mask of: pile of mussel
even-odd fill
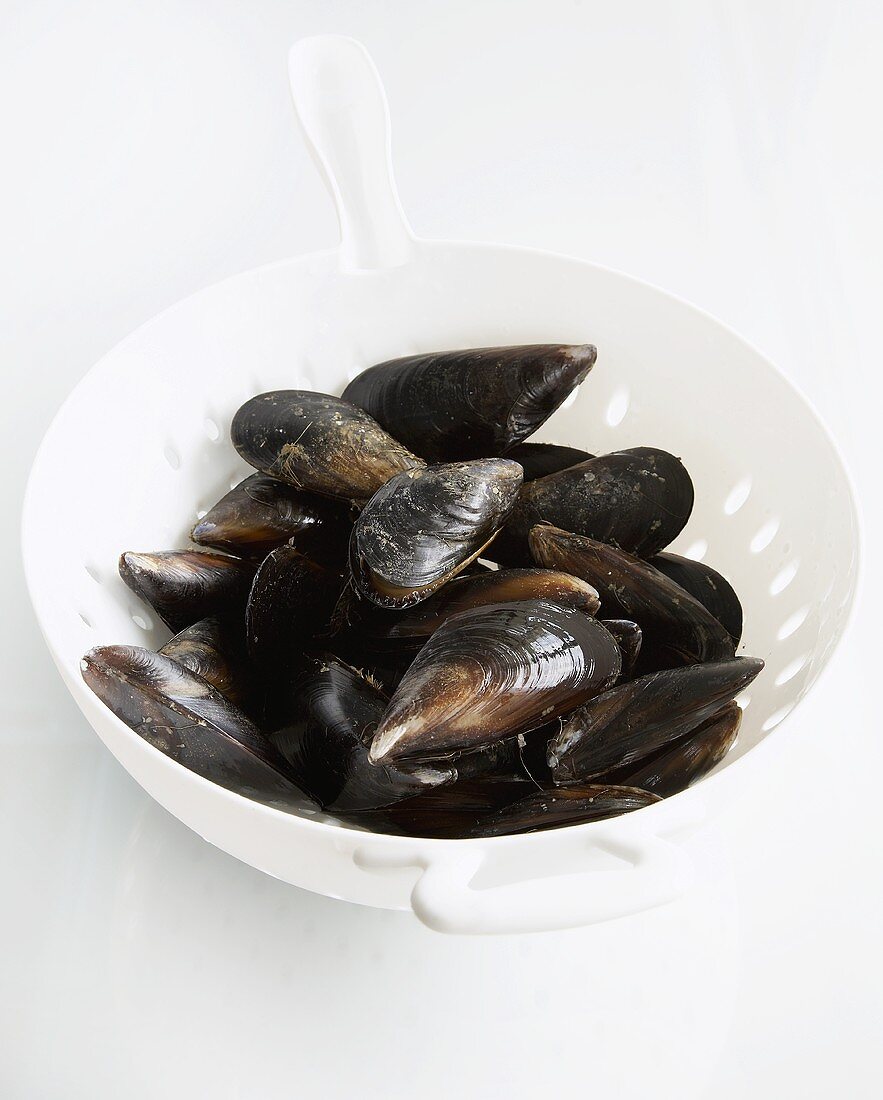
[[[760,672],[764,662],[736,654],[742,631],[742,605],[727,580],[705,564],[663,552],[691,516],[694,485],[678,457],[653,447],[635,447],[597,456],[570,447],[525,442],[585,379],[597,358],[594,346],[534,345],[427,354],[389,361],[363,371],[339,397],[297,390],[264,393],[246,402],[233,417],[231,436],[238,453],[257,471],[228,492],[191,530],[196,549],[122,554],[122,579],[176,634],[157,651],[122,645],[96,647],[83,658],[83,676],[99,697],[138,734],[188,768],[229,789],[285,810],[325,812],[358,827],[407,835],[449,838],[488,837],[593,821],[643,807],[685,788],[720,762],[737,737],[741,713],[734,699]]]

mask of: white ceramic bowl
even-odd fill
[[[210,842],[271,875],[322,894],[374,906],[408,909],[434,928],[458,933],[537,930],[591,923],[660,904],[683,890],[690,872],[676,836],[732,793],[744,793],[759,745],[809,691],[842,633],[854,592],[859,542],[851,486],[835,446],[805,401],[763,357],[718,321],[658,289],[589,263],[517,248],[416,240],[401,213],[390,170],[387,107],[374,67],[362,47],[348,39],[322,37],[298,43],[291,54],[292,84],[299,116],[332,186],[341,219],[342,247],[245,273],[187,298],[136,331],[91,370],[61,408],[35,459],[24,510],[23,545],[28,584],[39,623],[58,668],[81,710],[120,762],[159,803]],[[696,510],[673,550],[703,556],[731,579],[745,606],[744,652],[765,658],[767,669],[751,687],[739,742],[717,772],[678,796],[617,819],[524,836],[462,841],[422,840],[364,833],[322,819],[279,812],[213,785],[175,763],[128,729],[84,686],[80,656],[96,643],[161,644],[167,633],[122,583],[115,568],[120,551],[182,547],[195,517],[248,472],[228,441],[228,424],[238,405],[258,391],[299,387],[336,393],[365,366],[397,355],[444,348],[542,341],[596,343],[599,362],[574,402],[557,413],[539,436],[598,452],[646,443],[681,455],[696,484]]]

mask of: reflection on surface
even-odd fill
[[[734,1000],[737,942],[730,876],[718,852],[693,849],[709,870],[689,897],[661,910],[589,929],[530,937],[452,938],[426,931],[410,914],[358,908],[279,883],[210,846],[150,800],[98,744],[86,750],[35,749],[19,761],[28,781],[3,799],[13,818],[36,800],[47,809],[19,859],[33,869],[33,883],[46,891],[45,905],[28,904],[29,923],[9,930],[21,952],[11,961],[18,988],[30,989],[30,1003],[20,1006],[21,1040],[5,1063],[22,1095],[111,1096],[122,1080],[131,1100],[158,1096],[281,1097],[297,1093],[328,1098],[410,1096],[526,1096],[532,1070],[556,1096],[583,1079],[599,1097],[698,1097],[725,1039]],[[94,1078],[71,1085],[69,1071],[85,1063],[94,1065]],[[47,1034],[54,1039],[53,1058],[43,1057]]]

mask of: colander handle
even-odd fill
[[[471,882],[485,859],[481,851],[473,852],[458,848],[431,859],[411,859],[409,865],[421,865],[424,869],[411,894],[411,908],[422,923],[439,932],[458,934],[490,934],[540,932],[585,926],[654,908],[680,897],[693,879],[693,864],[680,846],[657,836],[644,834],[627,838],[619,836],[594,836],[591,847],[609,854],[624,862],[622,867],[601,871],[591,870],[555,877],[534,879],[498,887],[472,889]],[[388,858],[364,849],[355,856],[357,864],[366,870],[392,866]]]
[[[377,70],[365,47],[348,36],[324,35],[301,39],[294,44],[289,54],[289,77],[295,108],[308,142],[334,199],[341,231],[340,259],[343,270],[379,269],[398,266],[410,261],[415,241],[400,203],[393,175],[387,99]]]

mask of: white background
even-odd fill
[[[17,1098],[290,1097],[592,1096],[865,1098],[881,1096],[881,794],[879,514],[883,147],[879,117],[883,10],[873,2],[666,3],[295,0],[1,1],[0,4],[0,362],[3,373],[0,661],[5,719],[0,730],[0,1095]],[[209,847],[149,800],[102,748],[65,694],[31,619],[17,550],[18,511],[29,463],[53,412],[91,363],[135,326],[185,294],[242,269],[335,242],[335,216],[294,124],[286,83],[286,48],[298,35],[343,31],[366,42],[387,82],[401,195],[418,234],[530,244],[590,258],[662,285],[714,312],[766,352],[807,392],[837,436],[857,481],[866,522],[866,574],[851,632],[808,702],[781,731],[791,739],[751,796],[691,844],[704,873],[694,894],[668,908],[598,928],[529,938],[449,940],[425,931],[411,916],[359,909],[282,886]],[[50,533],[64,555],[65,530]]]

